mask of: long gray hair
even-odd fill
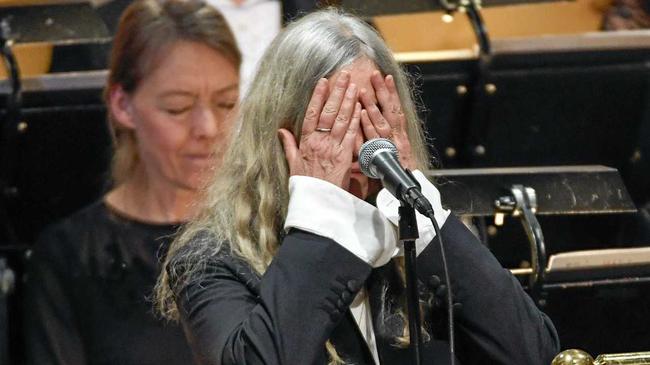
[[[378,34],[369,26],[359,19],[335,9],[327,9],[310,14],[291,24],[273,41],[264,56],[248,93],[242,101],[237,128],[223,162],[207,192],[205,203],[197,219],[186,226],[169,250],[157,288],[157,298],[160,311],[169,318],[177,320],[178,312],[173,295],[191,280],[199,279],[205,257],[217,254],[225,241],[231,254],[244,258],[259,274],[264,272],[272,260],[278,248],[289,201],[288,187],[289,171],[282,145],[277,135],[278,129],[285,128],[291,131],[299,141],[302,123],[309,100],[318,80],[333,75],[336,71],[362,57],[372,60],[384,75],[393,75],[407,123],[407,131],[418,168],[424,170],[430,167],[423,134],[407,76],[394,59],[391,52]],[[170,260],[184,261],[183,279],[179,278],[174,267],[169,267]],[[330,354],[338,362],[335,352],[328,346]]]

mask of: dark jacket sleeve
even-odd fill
[[[371,267],[332,240],[294,229],[284,240],[276,256],[260,280],[255,279],[241,259],[239,264],[230,256],[208,260],[199,280],[189,280],[185,284],[173,285],[183,326],[198,363],[203,364],[314,364],[326,362],[325,343],[370,273]],[[183,263],[173,260],[169,269],[183,268]]]
[[[455,314],[457,353],[463,364],[509,364],[548,365],[559,351],[559,340],[551,320],[537,308],[531,299],[523,290],[520,284],[508,270],[504,269],[496,259],[455,216],[450,215],[441,229],[453,293],[454,301],[462,305]],[[419,280],[427,284],[433,275],[444,278],[439,243],[435,238],[417,258]]]
[[[72,278],[69,270],[74,264],[68,261],[75,253],[67,251],[65,234],[55,229],[48,229],[40,237],[34,247],[33,252],[27,264],[25,285],[24,324],[26,355],[27,364],[42,365],[52,364],[79,365],[85,365],[86,361],[81,337],[77,328],[77,323],[71,303],[69,292],[72,286]]]

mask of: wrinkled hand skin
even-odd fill
[[[335,86],[330,94],[328,90],[328,80],[323,78],[317,83],[306,111],[301,133],[300,144],[297,143],[294,135],[286,129],[280,129],[278,133],[284,148],[286,158],[288,162],[291,176],[299,175],[312,177],[324,180],[345,189],[349,186],[352,158],[361,118],[361,105],[358,101],[358,90],[355,84],[349,82],[351,75],[347,72],[342,72],[335,82]],[[325,129],[330,131],[321,131],[317,129]]]

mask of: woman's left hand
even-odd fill
[[[374,71],[370,79],[379,107],[372,97],[371,92],[365,89],[361,89],[360,96],[363,107],[361,114],[361,123],[364,134],[367,139],[382,138],[387,138],[394,142],[399,152],[399,159],[402,166],[411,170],[417,169],[413,156],[406,128],[406,119],[402,109],[401,103],[394,80],[393,75],[387,75],[384,79],[379,71]]]

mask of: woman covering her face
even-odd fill
[[[366,23],[331,9],[310,14],[290,26],[273,41],[241,106],[238,129],[217,178],[210,188],[202,211],[169,250],[156,293],[160,311],[183,324],[195,356],[200,364],[411,364],[402,262],[396,231],[398,200],[359,172],[357,150],[365,140],[381,137],[391,139],[398,148],[401,166],[411,169],[434,208],[446,249],[455,308],[457,364],[548,364],[560,347],[552,322],[537,308],[518,283],[454,216],[441,207],[438,190],[424,176],[429,160],[407,80],[380,37]],[[424,364],[446,364],[449,360],[446,316],[441,294],[442,265],[432,224],[420,215],[417,247],[421,305],[423,309]]]
[[[28,271],[25,315],[27,356],[29,364],[191,364],[191,354],[179,326],[168,325],[155,316],[151,308],[151,294],[160,269],[160,252],[164,253],[179,225],[195,215],[195,205],[201,187],[217,169],[233,124],[230,115],[237,103],[240,55],[233,37],[224,19],[218,11],[198,0],[137,0],[129,6],[123,15],[114,41],[105,95],[115,142],[112,189],[100,200],[47,229],[36,243]]]

